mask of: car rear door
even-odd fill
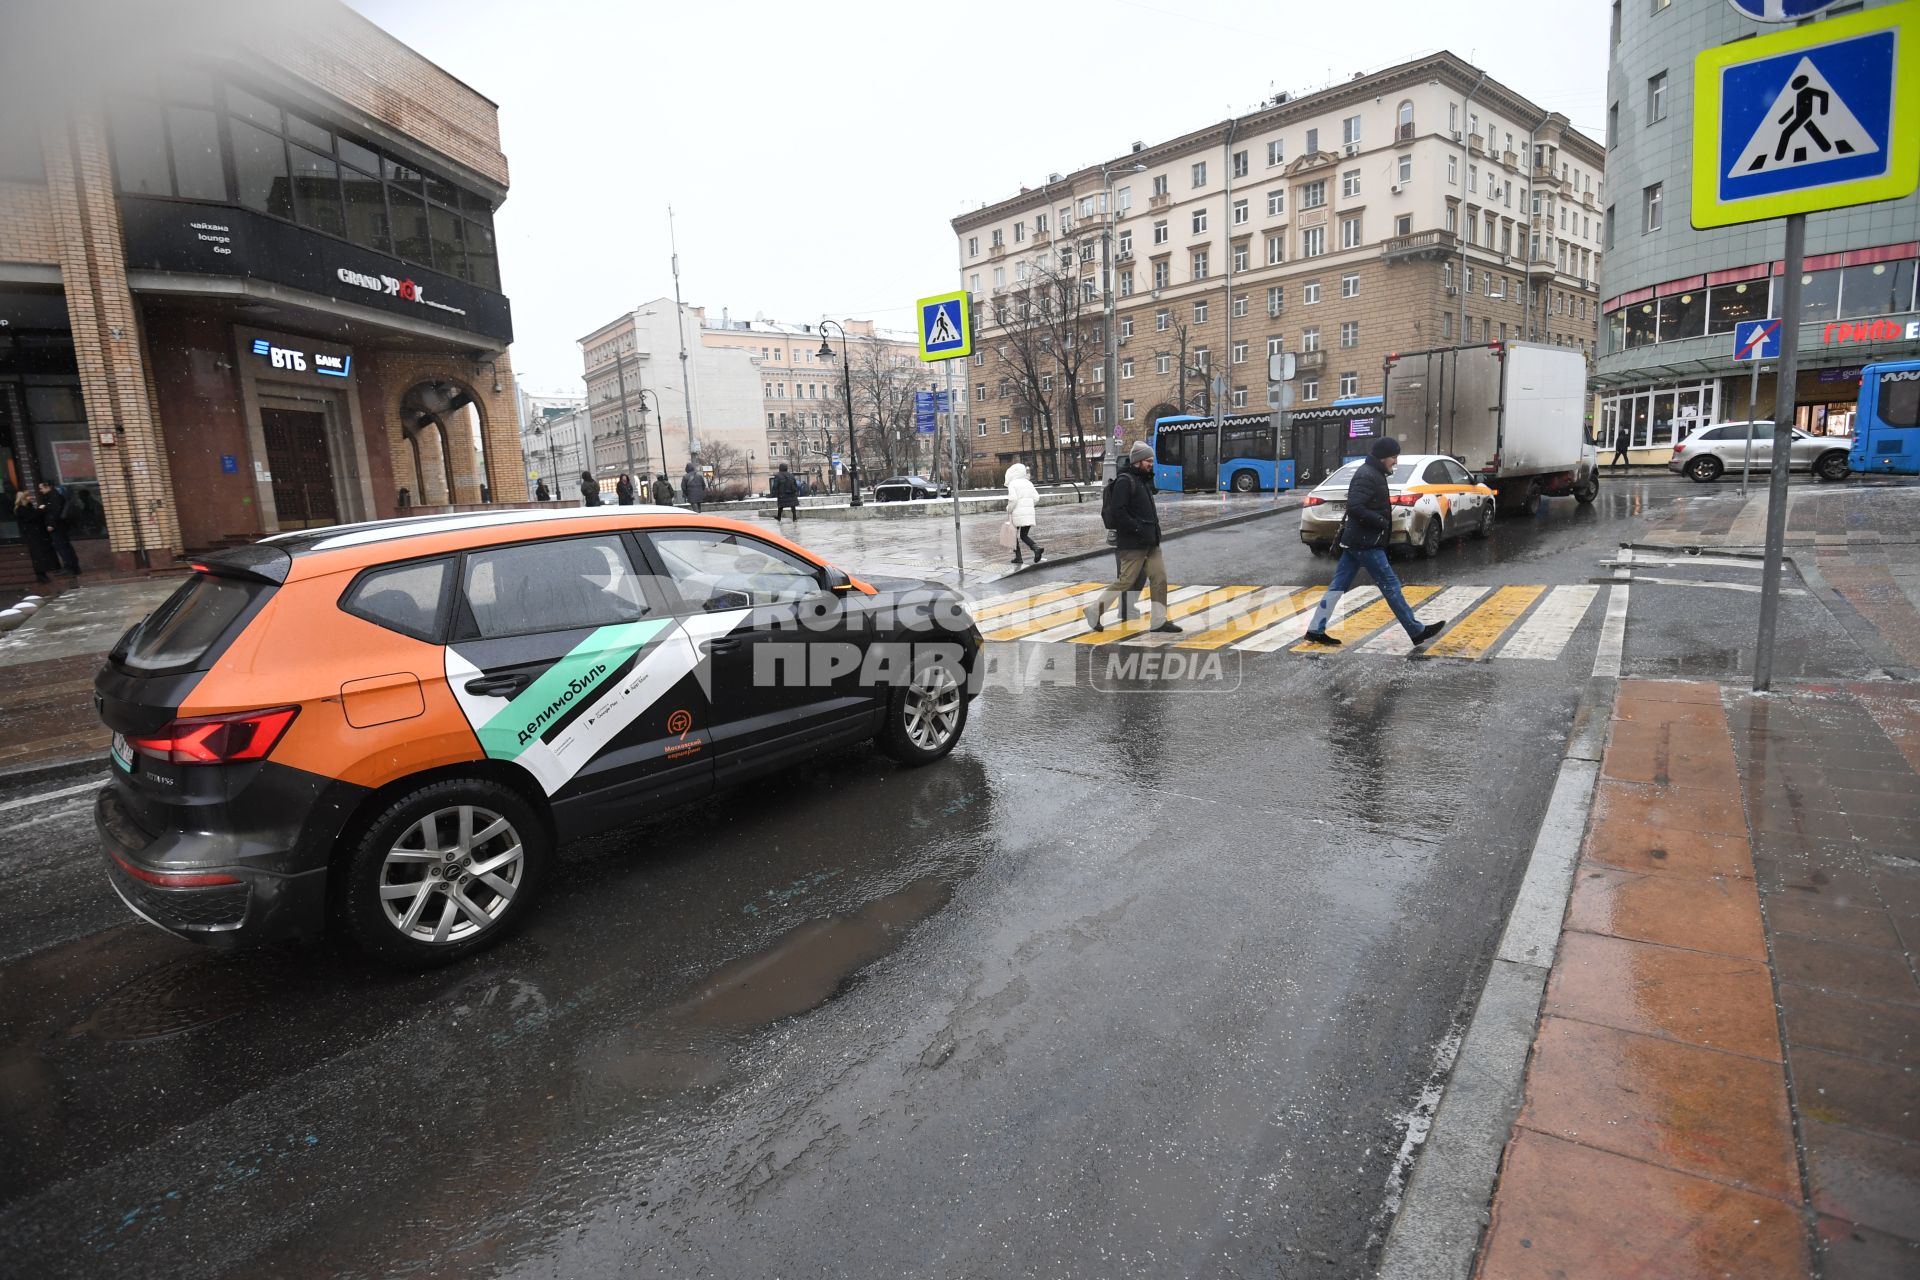
[[[694,646],[706,660],[707,693],[711,700],[717,785],[810,754],[825,739],[869,732],[878,693],[862,685],[861,673],[874,622],[870,598],[858,592],[838,594],[828,588],[821,567],[751,534],[723,528],[650,529],[641,536],[652,567],[677,598],[673,607]]]
[[[601,828],[632,816],[644,803],[693,798],[711,789],[710,710],[695,672],[699,656],[673,616],[663,593],[634,568],[636,549],[626,534],[610,533],[502,544],[468,552],[463,557],[453,637],[446,654],[448,682],[489,758],[515,762],[540,781],[567,836]]]

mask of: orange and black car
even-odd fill
[[[663,802],[693,800],[833,746],[870,739],[910,765],[942,758],[961,736],[973,692],[980,635],[957,592],[934,582],[856,579],[789,542],[736,521],[657,508],[448,514],[304,531],[209,555],[165,603],[121,638],[96,680],[96,706],[113,735],[112,780],[95,802],[111,882],[136,914],[182,937],[231,944],[343,929],[368,950],[399,963],[439,964],[493,943],[526,915],[558,843],[618,825]]]

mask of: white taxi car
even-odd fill
[[[1437,557],[1443,540],[1468,535],[1483,538],[1490,533],[1495,515],[1495,490],[1476,481],[1456,458],[1442,455],[1402,455],[1388,478],[1393,525],[1388,547],[1417,548],[1424,557]],[[1355,461],[1342,466],[1304,498],[1299,536],[1315,555],[1329,554],[1335,549],[1345,513],[1348,487],[1361,462]]]

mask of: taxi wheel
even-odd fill
[[[1477,539],[1486,539],[1491,535],[1495,518],[1495,506],[1490,500],[1482,504],[1480,515],[1472,535]]]
[[[364,951],[391,963],[420,969],[450,963],[492,945],[510,933],[527,914],[552,850],[545,824],[520,795],[500,783],[476,778],[435,781],[402,794],[373,818],[351,850],[338,907],[347,932]]]
[[[1331,547],[1325,544],[1319,543],[1307,543],[1308,549],[1313,556],[1320,557],[1324,557],[1331,554]]]
[[[907,684],[891,691],[884,726],[877,741],[883,751],[904,765],[922,765],[940,759],[952,750],[965,726],[968,713],[965,672],[947,659],[931,658],[921,660]]]
[[[1419,549],[1421,557],[1427,559],[1437,558],[1441,551],[1443,535],[1441,517],[1436,514],[1429,516]]]

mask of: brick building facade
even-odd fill
[[[188,16],[118,9],[112,22],[84,2],[35,28],[10,17],[0,130],[0,470],[7,493],[45,478],[69,492],[79,537],[96,536],[122,567],[166,567],[193,551],[304,526],[392,515],[404,497],[417,506],[525,499],[508,349],[512,334],[491,227],[508,182],[492,103],[335,0],[290,6],[200,6]]]

